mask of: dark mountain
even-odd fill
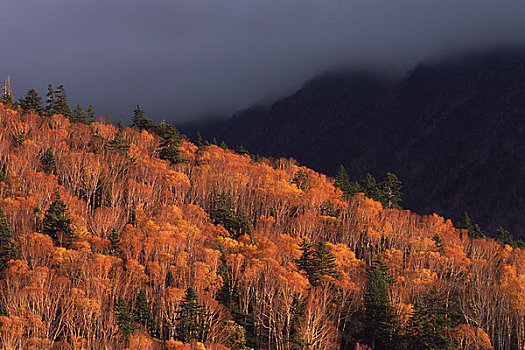
[[[379,179],[388,171],[395,172],[404,183],[404,206],[420,213],[436,212],[459,221],[465,211],[489,233],[502,226],[512,231],[516,237],[525,237],[525,51],[511,51],[507,50],[466,56],[445,61],[423,64],[408,72],[403,79],[393,82],[367,72],[334,72],[311,80],[293,95],[278,101],[268,108],[257,106],[240,112],[221,124],[217,123],[208,128],[203,124],[192,127],[200,129],[204,138],[223,140],[231,147],[242,145],[251,152],[274,156],[289,156],[312,168],[334,175],[341,163],[355,180],[369,172]]]

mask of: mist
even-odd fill
[[[0,60],[0,81],[10,74],[15,94],[18,98],[33,87],[45,96],[48,83],[65,85],[72,105],[93,105],[97,114],[110,113],[113,119],[130,120],[133,108],[139,103],[151,119],[178,122],[210,115],[228,115],[249,105],[288,93],[319,72],[327,69],[354,66],[378,69],[401,74],[418,62],[470,50],[480,50],[497,46],[520,46],[525,44],[525,1],[467,0],[266,0],[262,1],[244,0],[205,1],[201,0],[152,1],[117,0],[109,1],[45,0],[3,0],[0,5],[0,20],[3,30]]]

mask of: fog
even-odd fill
[[[150,117],[157,120],[164,119],[175,122],[215,114],[227,115],[246,106],[290,92],[317,73],[326,69],[356,65],[401,73],[418,62],[467,50],[488,48],[497,45],[523,45],[525,41],[525,1],[467,0],[243,0],[204,1],[200,0],[140,1],[127,0],[1,0],[0,5],[0,20],[2,32],[0,55],[0,81],[10,74],[16,97],[35,87],[44,96],[49,83],[66,86],[71,105],[93,105],[98,114],[110,113],[113,119],[129,120],[135,105],[140,104]]]

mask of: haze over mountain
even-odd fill
[[[452,52],[501,44],[523,44],[525,39],[525,3],[520,0],[420,0],[416,1],[392,0],[258,1],[230,0],[215,2],[197,0],[159,1],[65,1],[61,0],[33,1],[4,0],[0,4],[0,21],[4,33],[0,58],[0,80],[11,74],[15,95],[20,96],[33,87],[44,95],[47,84],[64,85],[68,90],[72,105],[95,106],[97,114],[110,113],[114,119],[130,120],[133,108],[139,103],[155,120],[178,121],[209,113],[230,114],[239,109],[270,97],[288,93],[306,79],[327,68],[350,65],[380,66],[395,72],[403,71],[425,58],[446,55]]]
[[[353,179],[363,178],[368,172],[381,179],[388,170],[396,173],[404,183],[405,206],[421,213],[437,212],[459,221],[465,210],[491,234],[499,226],[509,229],[517,236],[524,237],[525,172],[525,50],[500,50],[420,65],[408,72],[403,79],[393,82],[371,73],[360,71],[340,71],[323,75],[309,81],[293,95],[279,100],[269,107],[257,106],[239,112],[224,123],[198,124],[185,129],[191,136],[199,128],[205,139],[224,141],[230,146],[243,145],[251,152],[278,157],[290,156],[315,169],[335,175],[340,163],[344,165]]]

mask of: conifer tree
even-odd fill
[[[337,269],[337,265],[335,262],[335,258],[331,252],[328,249],[325,242],[320,241],[314,247],[305,240],[299,245],[302,253],[300,258],[296,262],[301,270],[304,270],[307,274],[310,284],[315,287],[319,285],[321,275],[330,276],[336,279],[340,277]]]
[[[388,291],[388,286],[390,281],[387,265],[379,258],[373,264],[369,270],[364,299],[364,324],[362,337],[364,342],[374,349],[382,350],[395,349],[395,314],[389,302]]]
[[[95,121],[95,115],[94,110],[92,105],[89,105],[86,113],[89,119],[89,120],[94,121]]]
[[[369,198],[376,199],[374,200],[379,200],[380,196],[379,197],[380,191],[375,178],[370,174],[367,174],[365,178],[361,181],[359,185],[360,191],[364,192],[365,195]]]
[[[485,237],[485,235],[482,230],[479,224],[473,222],[471,218],[467,212],[465,210],[464,215],[462,220],[457,226],[461,229],[466,229],[467,231],[468,237],[471,239],[481,238]]]
[[[49,116],[56,114],[56,104],[55,91],[52,84],[48,84],[48,91],[46,95],[47,98],[45,110],[46,114]]]
[[[7,307],[5,303],[5,302],[1,301],[3,302],[0,302],[0,317],[3,316],[8,317],[9,315],[7,311]]]
[[[47,148],[45,152],[42,154],[41,159],[42,166],[44,171],[48,174],[54,173],[56,168],[56,163],[55,161],[54,154],[50,148]]]
[[[70,120],[75,123],[90,124],[94,121],[92,117],[87,113],[84,110],[80,105],[77,105],[75,109],[72,112]]]
[[[141,106],[137,105],[137,108],[133,111],[134,115],[132,119],[132,123],[131,126],[136,128],[140,130],[145,130],[150,131],[153,127],[153,122],[151,119],[147,118],[144,112],[140,107]]]
[[[55,199],[46,212],[43,221],[43,233],[49,235],[53,240],[56,245],[68,248],[70,248],[74,238],[74,234],[72,229],[66,204],[62,200],[57,192]]]
[[[4,213],[0,208],[0,274],[4,271],[7,266],[7,264],[11,259],[15,260],[19,258],[19,252],[17,246],[10,230],[6,219]]]
[[[129,341],[129,336],[133,333],[136,328],[134,323],[133,316],[131,308],[127,302],[124,298],[120,297],[117,303],[115,304],[114,311],[116,318],[117,323],[123,334],[126,346],[128,345]]]
[[[290,328],[290,335],[289,340],[290,346],[290,350],[304,350],[308,349],[310,344],[304,340],[304,336],[301,331],[301,326],[304,320],[305,314],[305,306],[301,299],[295,294],[292,303],[292,318]]]
[[[122,249],[120,245],[120,235],[118,231],[114,228],[113,228],[109,236],[110,246],[110,252],[109,250],[110,255],[117,256],[117,257],[121,255],[122,253]]]
[[[343,165],[340,165],[339,171],[338,172],[335,178],[335,184],[343,193],[344,197],[347,197],[352,194],[352,190],[350,180],[348,175]]]
[[[60,84],[55,92],[55,103],[54,110],[55,108],[55,113],[60,114],[67,118],[71,119],[72,115],[72,113],[71,109],[68,104],[68,100],[66,91],[64,86]]]
[[[234,239],[244,234],[250,235],[252,232],[252,225],[249,218],[242,209],[235,211],[233,198],[227,193],[222,193],[215,199],[214,208],[210,216],[214,223],[221,225],[228,230],[230,234]]]
[[[176,328],[177,338],[184,343],[194,340],[202,342],[206,341],[210,327],[209,322],[209,316],[204,306],[198,302],[198,298],[194,289],[191,286],[186,289],[185,297],[180,304],[176,319],[177,323]]]
[[[37,91],[33,89],[31,89],[26,93],[25,97],[21,98],[20,101],[20,107],[25,111],[33,110],[40,115],[43,113],[42,99],[39,95]]]
[[[1,103],[7,106],[11,107],[15,107],[15,102],[12,95],[8,91],[8,93],[2,95],[2,97],[0,100]]]
[[[380,191],[380,200],[385,208],[390,208],[401,209],[400,202],[402,201],[401,194],[401,189],[402,187],[401,182],[395,174],[388,172],[385,177],[385,178],[381,183],[379,187]]]
[[[137,298],[133,312],[133,318],[135,322],[144,325],[149,334],[154,337],[158,337],[159,335],[158,329],[153,318],[150,304],[145,293],[144,289],[141,289]]]

